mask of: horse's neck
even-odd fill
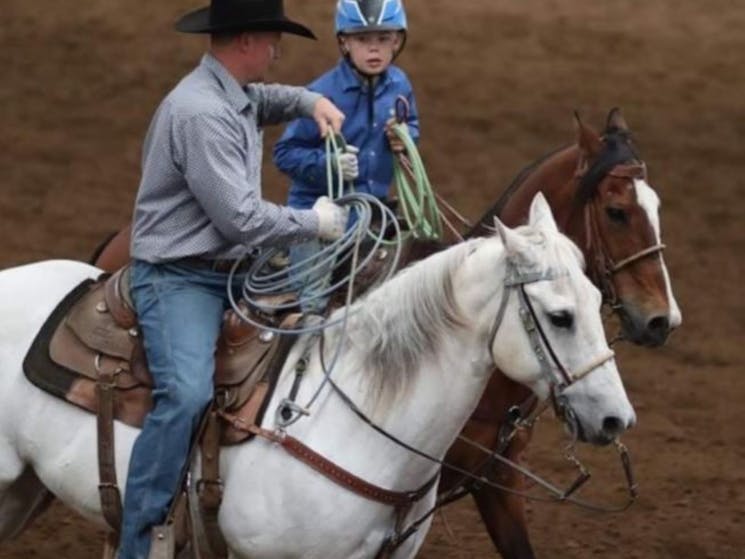
[[[516,226],[524,223],[528,216],[530,205],[537,192],[542,192],[550,205],[555,219],[560,228],[564,230],[572,215],[574,198],[578,184],[575,177],[579,161],[580,152],[577,146],[571,146],[552,155],[539,165],[527,176],[522,185],[506,203],[500,217],[507,226]]]
[[[420,325],[433,330],[425,334],[438,337],[434,350],[418,359],[415,370],[390,372],[406,376],[408,380],[401,390],[377,400],[371,396],[379,387],[360,367],[362,359],[355,348],[347,351],[334,369],[334,378],[342,390],[355,402],[383,429],[409,444],[427,453],[441,458],[453,442],[475,407],[485,387],[492,366],[486,340],[491,321],[482,318],[476,322],[473,317],[487,313],[495,315],[499,296],[492,282],[477,281],[483,279],[485,271],[471,264],[458,270],[457,290],[462,286],[478,286],[492,291],[488,295],[473,292],[459,298],[465,324],[442,331],[439,324]],[[316,416],[317,426],[304,434],[327,446],[327,452],[335,452],[330,441],[356,441],[355,450],[361,463],[377,472],[385,471],[397,488],[419,482],[436,468],[432,464],[391,443],[363,423],[335,395],[330,395]],[[393,280],[376,295],[386,299],[389,290],[416,289],[416,285],[404,285]],[[333,354],[336,341],[332,336],[324,353],[327,357]],[[351,331],[352,347],[366,343]],[[400,304],[401,320],[410,311]],[[316,386],[321,377],[317,372],[313,380]],[[492,263],[488,271],[493,275],[495,267]],[[385,320],[396,321],[395,313]],[[498,241],[477,241],[497,245]],[[340,444],[350,452],[348,442]],[[443,253],[433,258],[443,258]]]
[[[525,223],[529,213],[529,209],[536,193],[540,191],[546,196],[555,218],[562,231],[568,225],[572,217],[572,203],[577,187],[575,176],[579,162],[580,152],[576,144],[554,152],[542,160],[524,169],[507,189],[499,200],[483,217],[470,236],[484,235],[491,226],[494,217],[499,217],[502,222],[511,227]]]

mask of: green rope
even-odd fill
[[[417,147],[410,135],[407,126],[400,124],[394,124],[392,128],[397,137],[404,143],[410,164],[409,168],[403,156],[394,154],[394,178],[398,193],[400,210],[405,220],[411,235],[419,239],[441,239],[443,234],[442,221],[435,194],[426,172],[424,164]],[[409,179],[413,179],[413,186]]]
[[[327,192],[328,197],[332,200],[340,198],[346,194],[344,191],[345,183],[343,179],[343,175],[339,161],[339,156],[343,153],[346,148],[346,142],[343,135],[328,133],[325,140],[326,158]],[[352,182],[348,181],[349,193],[354,193],[355,190]],[[334,192],[334,176],[336,172],[336,181],[338,185],[338,189],[336,195]]]
[[[394,124],[392,129],[405,146],[407,156],[394,154],[394,180],[398,194],[399,207],[408,229],[406,235],[419,239],[441,239],[443,235],[442,220],[436,197],[417,147],[410,135],[406,126],[401,124]],[[345,195],[343,175],[337,160],[347,144],[341,135],[328,134],[325,141],[326,154],[327,192],[330,199],[338,199]],[[353,182],[349,181],[349,192],[354,192]],[[335,194],[334,187],[335,179],[338,186]]]

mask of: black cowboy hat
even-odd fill
[[[253,31],[278,31],[315,39],[313,32],[304,26],[287,18],[284,13],[283,0],[211,0],[210,6],[189,13],[182,17],[175,25],[176,30],[187,33],[209,33]]]

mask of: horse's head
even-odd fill
[[[492,301],[489,307],[497,310],[489,336],[490,349],[495,363],[510,378],[529,387],[542,399],[551,398],[560,413],[581,440],[597,444],[607,444],[635,423],[635,414],[626,394],[604,332],[600,314],[601,294],[584,274],[582,255],[574,244],[559,232],[550,209],[542,195],[538,193],[531,207],[529,224],[513,231],[495,220],[506,255],[506,275],[504,293],[500,301]]]
[[[585,244],[584,248],[589,274],[621,319],[624,336],[635,343],[651,346],[663,345],[671,331],[681,325],[681,312],[673,295],[669,278],[663,259],[659,215],[659,198],[647,181],[646,166],[639,157],[632,142],[629,129],[619,110],[614,108],[609,115],[605,133],[602,138],[577,118],[578,142],[581,154],[578,170],[580,184],[576,194],[575,205],[582,213]]]

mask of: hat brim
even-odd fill
[[[316,39],[315,35],[310,29],[303,25],[287,18],[268,20],[253,20],[244,22],[238,21],[221,23],[214,25],[210,23],[210,11],[208,7],[188,13],[176,22],[175,29],[180,32],[201,34],[208,33],[253,31],[272,31],[292,34],[311,39]]]

